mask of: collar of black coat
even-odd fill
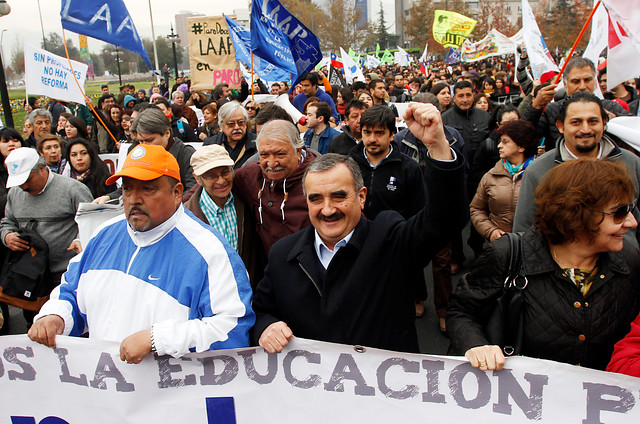
[[[551,254],[548,243],[540,232],[535,230],[531,230],[524,233],[522,237],[522,256],[526,275],[535,275],[553,272],[561,272],[560,268],[555,262]],[[630,273],[630,269],[625,259],[625,251],[623,247],[623,252],[609,252],[601,253],[598,262],[598,266],[601,273],[605,274],[610,271],[619,274],[626,275]],[[508,242],[505,237],[505,242]]]
[[[315,233],[315,228],[311,225],[301,231],[304,232],[290,251],[287,257],[287,261],[290,262],[296,259],[303,264],[311,258],[318,260],[314,247]],[[352,237],[347,245],[340,249],[350,249],[355,248],[359,253],[364,246],[368,232],[368,220],[362,215],[360,220],[356,226]]]

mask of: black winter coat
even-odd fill
[[[415,324],[414,289],[412,276],[416,269],[420,269],[465,225],[467,218],[464,202],[463,161],[459,158],[455,163],[428,162],[429,174],[426,182],[430,195],[430,201],[420,213],[406,221],[396,212],[388,211],[381,213],[374,222],[361,218],[348,244],[337,252],[326,270],[319,261],[314,246],[315,231],[312,225],[280,240],[271,248],[264,278],[256,289],[252,303],[257,319],[250,335],[255,344],[264,330],[272,323],[283,320],[291,329],[294,336],[346,344],[356,344],[399,351],[418,352]]]
[[[640,279],[638,254],[637,250],[626,247],[620,252],[602,253],[598,262],[599,273],[585,298],[571,280],[564,276],[562,271],[552,258],[547,243],[541,234],[531,229],[523,234],[522,242],[524,269],[529,283],[525,290],[523,355],[604,370],[610,359],[614,345],[628,333],[631,323],[638,313]],[[447,323],[453,350],[462,355],[470,348],[489,344],[482,329],[502,292],[502,287],[508,266],[509,242],[507,237],[502,237],[491,244],[477,261],[468,277],[469,287],[460,286],[452,296],[447,315]]]
[[[378,163],[377,168],[371,168],[365,155],[362,141],[349,152],[349,156],[355,160],[359,167],[367,190],[365,205],[363,212],[366,217],[373,220],[381,212],[387,210],[393,210],[399,213],[406,219],[418,213],[425,203],[425,188],[422,173],[418,163],[402,153],[396,143],[392,141],[392,150],[389,156]]]
[[[441,115],[444,125],[455,128],[462,136],[464,140],[464,154],[469,164],[473,164],[474,155],[478,147],[489,135],[489,123],[490,115],[486,111],[473,107],[467,110],[462,110],[455,104]]]

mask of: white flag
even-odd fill
[[[549,71],[553,71],[560,72],[548,49],[539,29],[532,10],[529,4],[528,0],[522,0],[522,17],[525,43],[533,74],[537,80],[540,76]]]
[[[367,55],[366,58],[367,67],[370,68],[375,68],[379,66],[381,62],[377,57],[369,55]]]
[[[599,55],[608,46],[608,16],[604,5],[600,5],[592,18],[591,31],[589,42],[582,57],[590,59],[597,67]],[[598,0],[593,0],[594,6],[597,4]]]
[[[397,45],[398,51],[397,59],[398,57],[398,63],[402,66],[408,66],[412,60],[411,55],[403,49]]]
[[[603,1],[609,13],[609,17],[607,75],[608,79],[607,84],[610,89],[631,78],[637,77],[640,73],[640,23],[638,17],[637,6],[630,2],[615,0],[608,0]]]
[[[342,47],[340,49],[342,60],[344,67],[345,79],[350,85],[355,77],[360,81],[364,81],[365,79],[363,74],[360,68],[356,62],[346,53]]]

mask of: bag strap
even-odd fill
[[[509,267],[507,277],[505,280],[504,289],[513,288],[524,290],[528,284],[528,281],[525,275],[524,268],[524,264],[522,258],[522,232],[516,233],[506,233],[510,243],[510,250]]]

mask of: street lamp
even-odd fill
[[[179,35],[174,33],[173,25],[171,23],[171,34],[167,35],[166,38],[171,42],[172,46],[174,62],[175,76],[176,81],[178,78],[178,68],[176,52],[176,42],[180,43],[180,39]],[[167,83],[168,85],[168,80]]]
[[[0,54],[0,95],[2,102],[2,107],[4,112],[5,120],[5,126],[13,128],[14,124],[12,114],[6,82],[6,78],[4,68],[3,59]],[[0,16],[4,16],[9,14],[11,10],[10,6],[6,2],[6,0],[0,0]]]
[[[120,65],[119,51],[117,46],[115,46],[115,51],[117,66],[118,71],[119,85],[122,86],[121,70]]]

